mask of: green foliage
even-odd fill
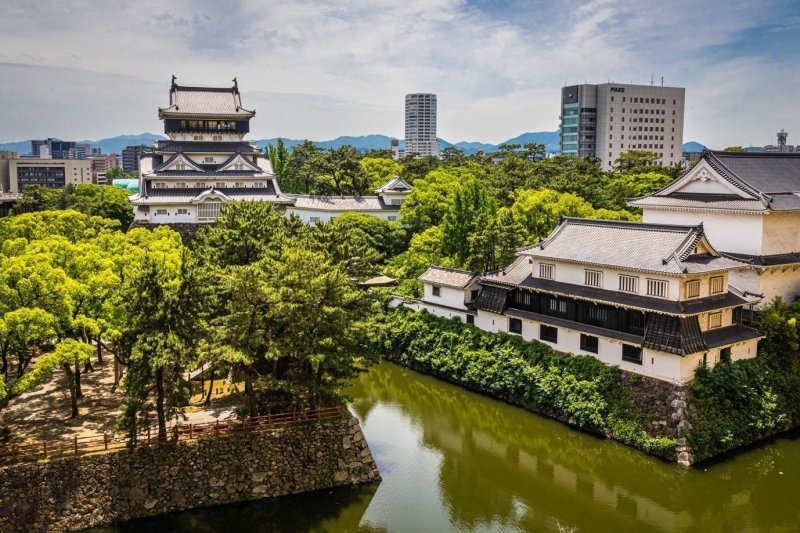
[[[747,151],[744,147],[740,146],[727,146],[723,151],[727,152],[746,153]]]
[[[778,298],[761,311],[761,329],[766,337],[760,344],[758,357],[754,359],[718,363],[713,369],[698,367],[691,390],[691,397],[694,408],[692,419],[693,427],[689,437],[696,459],[703,459],[750,443],[800,423],[800,374],[798,370],[798,338],[797,319],[800,312],[800,304],[796,300],[790,307]]]
[[[73,209],[84,214],[118,221],[120,228],[127,229],[133,221],[133,210],[128,199],[129,192],[124,189],[118,187],[83,184],[76,185],[68,184],[65,188],[51,189],[39,186],[26,187],[22,197],[15,207],[15,212],[21,213],[35,211]]]
[[[413,312],[402,308],[375,319],[373,342],[377,350],[389,358],[445,378],[468,387],[534,410],[557,416],[578,427],[611,436],[652,453],[668,457],[674,456],[675,441],[671,439],[649,437],[644,430],[646,419],[625,401],[629,391],[620,379],[619,369],[606,365],[594,357],[557,354],[544,344],[524,341],[520,337],[499,333],[488,333],[455,319],[447,320],[422,312]]]
[[[370,177],[373,189],[379,187],[387,182],[393,177],[401,173],[403,167],[398,163],[391,159],[380,157],[364,157],[360,163],[363,171]]]
[[[54,350],[41,356],[36,362],[32,370],[16,381],[12,388],[12,393],[16,395],[32,389],[51,377],[56,368],[66,365],[74,365],[79,366],[89,361],[94,351],[92,346],[73,339],[65,339],[56,345]]]

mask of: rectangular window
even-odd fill
[[[543,279],[554,279],[555,265],[542,263],[539,266],[539,277]]]
[[[586,351],[597,354],[599,347],[599,342],[597,337],[581,334],[580,337],[580,350]]]
[[[198,182],[195,184],[196,188],[205,188],[205,186],[206,186],[204,182]]]
[[[183,208],[179,208],[177,211],[177,214],[180,215],[187,215],[188,213],[188,209]]]
[[[202,141],[204,140],[204,136],[202,135],[194,135],[193,138],[194,141]]]
[[[587,317],[590,322],[597,323],[601,324],[606,322],[608,315],[608,310],[603,308],[595,307],[590,307],[588,310]]]
[[[474,324],[474,319],[475,319],[474,315],[469,314],[467,315],[466,316],[466,323],[469,324]]]
[[[158,182],[154,183],[154,188],[165,188],[165,183],[161,182]]]
[[[548,308],[551,314],[566,314],[567,310],[567,301],[560,301],[554,298],[549,300]]]
[[[718,328],[722,326],[722,312],[715,312],[713,313],[709,313],[709,329]]]
[[[663,298],[667,298],[668,283],[667,281],[654,279],[647,279],[647,296],[653,296]]]
[[[157,215],[167,215],[167,210],[165,209],[157,209],[156,212]]]
[[[389,215],[387,218],[388,221],[396,221],[397,219],[397,217],[393,215]]]
[[[619,275],[619,290],[625,292],[634,293],[638,293],[638,277],[634,276],[626,275]]]
[[[700,296],[700,280],[692,280],[686,282],[686,298],[695,298]]]
[[[719,276],[710,278],[710,294],[721,294],[724,290],[724,276]]]
[[[215,183],[215,188],[225,188],[225,183],[223,182],[219,182]]]
[[[598,287],[602,287],[602,272],[598,271],[589,270],[585,270],[585,285],[589,286]]]
[[[540,327],[540,340],[554,343],[558,343],[558,331],[556,327],[549,326],[542,324]]]
[[[522,334],[522,323],[520,319],[514,318],[509,318],[508,327],[508,332],[516,334]]]
[[[623,361],[624,361],[641,365],[642,363],[642,351],[641,347],[631,345],[623,344],[622,349],[622,357]]]
[[[440,296],[440,287],[438,287],[434,286],[433,288],[432,286],[432,295],[437,297]]]
[[[213,164],[215,159],[214,158],[213,156],[205,156],[204,159],[204,163],[211,164]]]
[[[310,222],[312,223],[316,223],[320,222],[320,217],[310,217]],[[438,288],[434,288],[435,292],[436,290],[436,295],[438,295]]]
[[[212,140],[215,141],[222,141],[223,139],[222,135],[212,135]]]
[[[175,184],[175,188],[186,188],[187,184],[184,182],[178,182]]]

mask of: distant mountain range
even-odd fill
[[[377,149],[389,149],[392,137],[379,134],[371,134],[363,136],[342,136],[326,141],[313,141],[315,145],[327,149],[350,145],[362,152]],[[164,135],[149,133],[143,133],[138,135],[122,135],[95,141],[87,140],[81,142],[90,144],[94,147],[100,147],[103,154],[114,153],[121,154],[123,148],[130,145],[143,144],[149,146],[158,140],[167,139]],[[501,144],[514,144],[539,143],[544,145],[547,152],[552,153],[559,153],[559,130],[550,132],[529,132],[510,139]],[[452,143],[440,138],[440,148],[453,147],[463,150],[468,156],[479,151],[490,152],[496,151],[499,145],[479,142],[470,142],[464,141]],[[24,155],[30,153],[31,140],[16,142],[0,143],[0,150],[14,151]],[[683,144],[683,151],[697,152],[705,149],[704,145],[695,141],[690,141]],[[269,144],[276,144],[278,138],[256,140],[257,145],[262,148]],[[284,142],[289,148],[302,144],[304,140],[283,138]]]

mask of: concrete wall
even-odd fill
[[[762,255],[769,255],[800,252],[800,219],[800,213],[796,212],[787,212],[785,213],[771,213],[763,218]]]
[[[145,447],[102,454],[81,456],[0,468],[0,531],[61,531],[82,529],[137,518],[194,508],[285,495],[377,480],[380,475],[356,418],[352,418],[243,435],[239,434],[149,448]]]

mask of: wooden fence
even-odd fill
[[[53,458],[104,452],[122,449],[130,446],[139,447],[148,447],[178,441],[190,441],[238,433],[245,434],[311,422],[341,419],[345,412],[341,406],[331,407],[264,415],[260,416],[192,424],[180,423],[168,425],[166,438],[159,438],[158,428],[151,426],[137,434],[136,443],[129,444],[129,434],[123,432],[98,434],[80,437],[76,436],[47,441],[38,441],[27,443],[0,445],[0,465],[7,465],[21,462],[38,461]]]

